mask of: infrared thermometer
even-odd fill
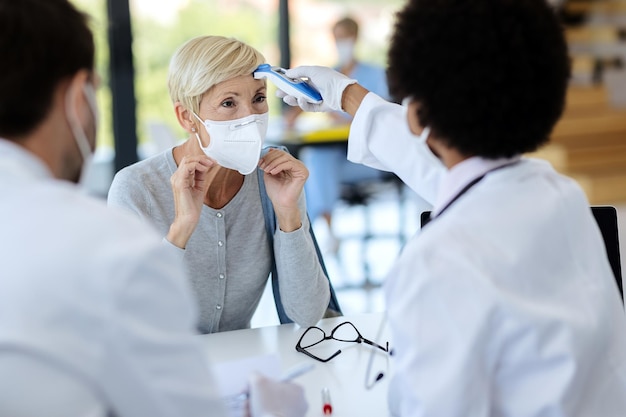
[[[289,95],[298,99],[302,98],[311,103],[318,104],[323,101],[321,94],[317,90],[304,80],[297,78],[295,79],[285,76],[285,69],[277,66],[271,66],[268,64],[262,64],[254,71],[253,75],[255,79],[267,78],[278,88]]]

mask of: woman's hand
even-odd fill
[[[167,236],[167,240],[176,246],[184,249],[196,226],[199,220],[208,186],[207,175],[210,168],[215,165],[214,161],[204,155],[184,156],[176,171],[172,176],[170,180],[174,197],[175,211],[175,217]]]
[[[267,193],[274,207],[280,229],[285,232],[291,232],[301,227],[301,215],[298,202],[309,173],[307,169],[303,163],[286,152],[276,149],[269,149],[266,155],[262,157],[259,163],[260,168],[264,170],[264,177]]]

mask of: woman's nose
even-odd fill
[[[238,118],[241,118],[249,116],[258,112],[256,110],[254,107],[251,103],[245,103],[239,106]]]

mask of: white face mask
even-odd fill
[[[198,133],[196,135],[199,145],[206,155],[212,158],[223,167],[239,171],[243,175],[249,174],[255,170],[258,164],[262,146],[267,132],[269,112],[261,114],[254,114],[240,119],[223,121],[202,120],[197,114],[193,113],[196,118],[203,123],[211,141],[207,147],[203,146]]]
[[[342,66],[346,65],[352,61],[354,56],[355,42],[351,39],[342,39],[336,41],[336,46],[338,58],[338,65]]]
[[[75,141],[78,147],[82,157],[82,161],[80,177],[80,183],[84,186],[88,171],[92,165],[93,151],[87,138],[87,135],[76,114],[70,110],[72,107],[69,101],[70,96],[68,91],[65,102],[66,106],[66,117],[71,129]],[[94,128],[97,133],[98,126],[98,108],[94,90],[91,84],[88,83],[83,86],[83,92],[93,115],[94,124]]]

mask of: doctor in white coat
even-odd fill
[[[570,68],[565,40],[556,16],[544,0],[409,0],[397,18],[389,54],[388,75],[391,92],[404,100],[404,106],[387,103],[344,76],[324,67],[298,67],[287,72],[290,77],[309,77],[325,98],[321,105],[312,105],[285,95],[284,101],[311,111],[344,110],[355,116],[350,132],[349,159],[396,173],[412,188],[433,203],[433,219],[407,244],[385,282],[387,307],[396,357],[390,392],[391,414],[402,416],[613,417],[626,416],[626,318],[600,234],[582,189],[571,179],[559,174],[547,162],[522,156],[545,143],[563,108]]]
[[[94,42],[85,17],[67,0],[0,0],[0,174],[0,417],[187,417],[228,416],[210,373],[209,358],[195,333],[197,309],[177,257],[168,252],[155,232],[132,216],[107,208],[104,202],[87,197],[76,185],[95,145],[97,114],[94,93]],[[251,416],[302,416],[307,408],[301,387],[260,378],[251,379],[250,406]]]

